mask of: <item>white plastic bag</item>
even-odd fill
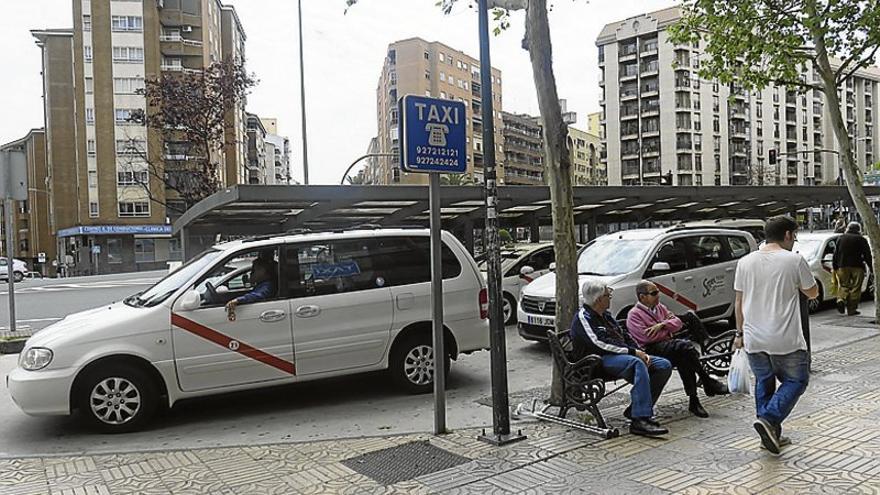
[[[731,363],[728,376],[728,388],[731,394],[736,394],[751,395],[751,389],[750,370],[747,353],[741,348],[735,351],[731,359]]]

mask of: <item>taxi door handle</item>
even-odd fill
[[[684,281],[691,281],[693,280],[693,276],[686,276],[688,277],[684,277]]]
[[[731,272],[735,270],[735,268],[733,267],[729,267],[724,270],[727,272]]]
[[[301,318],[306,318],[313,317],[319,315],[321,310],[319,306],[311,305],[304,305],[306,306],[301,306],[296,310],[295,315]]]
[[[280,310],[270,310],[262,312],[259,318],[262,322],[272,322],[279,321],[284,319],[286,315],[284,311]]]

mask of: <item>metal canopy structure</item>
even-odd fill
[[[428,226],[428,186],[334,186],[328,185],[292,186],[238,185],[218,192],[197,204],[180,217],[173,225],[174,235],[184,230],[187,237],[222,234],[231,236],[281,233],[297,229],[344,228],[367,224],[386,226]],[[651,220],[692,220],[723,217],[760,218],[840,201],[852,207],[847,189],[842,186],[638,186],[585,186],[574,188],[575,223],[589,226],[594,233],[596,223],[640,222]],[[549,190],[546,186],[500,186],[498,190],[499,216],[504,227],[536,227],[552,223]],[[445,229],[454,231],[481,228],[484,212],[483,187],[465,186],[443,186],[441,213]],[[865,187],[868,196],[880,196],[880,187]]]

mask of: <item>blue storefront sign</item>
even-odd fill
[[[170,235],[172,232],[172,225],[92,225],[88,226],[80,226],[59,230],[56,237],[68,237],[80,235]]]
[[[410,95],[400,98],[399,105],[400,122],[399,133],[402,138],[401,168],[408,172],[466,173],[467,167],[466,139],[467,117],[464,102]]]

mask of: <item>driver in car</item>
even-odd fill
[[[235,309],[238,304],[245,304],[263,301],[271,297],[275,292],[276,288],[273,274],[274,272],[274,261],[264,258],[257,258],[252,262],[251,279],[254,284],[254,288],[248,293],[231,300],[226,304],[226,308],[229,321],[235,321]]]

